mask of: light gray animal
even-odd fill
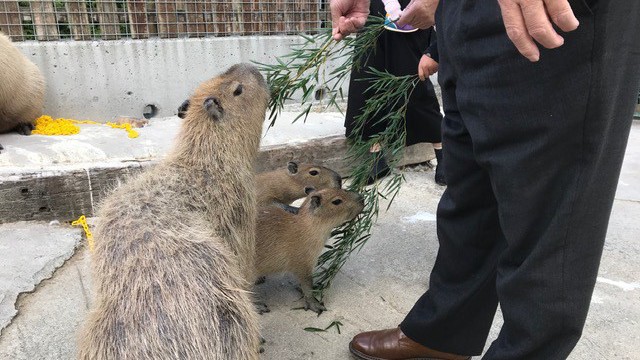
[[[0,133],[15,131],[24,135],[29,135],[33,129],[33,123],[42,113],[45,94],[45,80],[38,67],[19,51],[7,36],[0,32]]]
[[[253,166],[257,155],[269,92],[263,77],[253,65],[241,64],[232,67],[223,74],[201,84],[191,98],[191,107],[184,121],[175,147],[161,163],[120,187],[106,200],[99,213],[99,222],[95,231],[96,250],[92,255],[95,290],[95,304],[80,334],[79,359],[258,359],[259,325],[248,288],[254,269],[256,205]]]

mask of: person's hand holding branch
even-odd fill
[[[332,25],[333,29],[332,33],[335,40],[341,40],[345,37],[363,27],[369,14],[369,10],[370,0],[331,0],[330,5],[332,20]]]
[[[416,28],[427,29],[435,24],[435,12],[438,6],[439,0],[412,0],[403,11],[401,16],[397,23],[399,27],[410,25]]]

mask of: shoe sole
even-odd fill
[[[352,344],[349,344],[349,347],[350,351],[355,358],[361,360],[386,360],[386,359],[375,357],[370,356],[362,353],[356,350],[352,347]],[[419,357],[421,358],[412,358],[402,359],[405,360],[443,360],[439,358],[423,357]]]

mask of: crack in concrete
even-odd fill
[[[0,328],[0,338],[6,330],[21,316],[20,309],[25,298],[39,290],[43,286],[56,276],[55,275],[78,254],[80,253],[79,249],[82,248],[81,242],[78,243],[73,249],[73,250],[62,256],[60,256],[53,260],[48,262],[32,277],[35,282],[39,278],[35,275],[46,273],[44,270],[51,264],[56,264],[58,260],[68,255],[69,256],[58,265],[54,265],[55,267],[49,276],[44,275],[39,282],[38,282],[30,289],[18,293],[15,301],[13,304],[14,311],[12,316],[8,319],[7,323]]]
[[[50,260],[43,264],[40,270],[38,271],[31,277],[34,284],[34,289],[44,280],[53,277],[46,274],[52,269],[54,269],[53,273],[59,268],[69,259],[75,254],[75,247],[67,252]]]
[[[87,310],[89,310],[91,305],[91,298],[88,293],[87,289],[84,284],[82,277],[81,271],[77,265],[75,265],[76,272],[78,276],[78,280],[81,288],[84,302],[86,311]]]

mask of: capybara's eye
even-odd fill
[[[316,170],[312,170],[308,173],[313,176],[316,176],[320,173]]]
[[[243,87],[241,83],[240,86],[239,84],[235,90],[234,90],[233,94],[234,96],[238,96],[242,94],[243,90]]]
[[[338,205],[342,203],[342,200],[340,199],[336,199],[332,201],[332,204],[337,205]]]

